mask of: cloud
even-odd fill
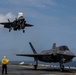
[[[6,22],[7,20],[8,19],[13,20],[15,17],[15,15],[9,12],[10,13],[4,14],[0,14],[0,22]]]
[[[15,17],[15,15],[9,12],[10,13],[4,14],[0,14],[0,22],[6,22],[7,20],[8,19],[13,20]]]
[[[15,16],[15,15],[10,12],[6,14],[0,14],[0,22],[7,22],[9,18],[10,21],[14,20]],[[2,26],[3,25],[0,26],[1,28]]]

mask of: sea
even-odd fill
[[[10,61],[9,64],[17,64],[15,65],[22,63],[20,62],[25,62],[23,63],[28,65],[28,64],[32,65],[36,63],[33,61]],[[76,67],[76,61],[71,61],[73,62],[64,63],[64,66],[72,67]],[[38,64],[50,65],[59,66],[59,63],[49,63],[45,62],[47,63],[38,61]]]

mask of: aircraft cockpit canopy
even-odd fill
[[[23,13],[21,12],[19,12],[17,18],[23,17]]]
[[[68,50],[70,49],[66,46],[61,46],[60,45],[59,50],[63,51]]]

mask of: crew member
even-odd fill
[[[5,55],[4,58],[2,60],[2,75],[5,71],[5,74],[7,74],[7,65],[9,61],[6,57]]]

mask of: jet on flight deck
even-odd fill
[[[18,13],[18,17],[12,22],[11,23],[9,19],[8,18],[8,22],[4,22],[0,23],[0,24],[4,25],[4,28],[8,28],[9,29],[9,33],[12,29],[15,31],[19,30],[23,30],[23,34],[25,32],[24,28],[25,30],[25,27],[30,27],[34,25],[28,24],[27,24],[24,17],[23,18],[23,14],[24,13],[20,12]]]
[[[24,56],[33,57],[35,62],[36,62],[34,66],[34,69],[37,69],[38,64],[38,60],[43,62],[47,62],[51,63],[52,62],[56,63],[59,62],[60,64],[60,70],[63,71],[64,71],[64,63],[66,63],[72,61],[73,58],[76,57],[74,54],[74,53],[71,52],[69,48],[65,45],[64,45],[57,47],[56,48],[56,43],[53,44],[52,49],[43,51],[39,54],[40,53],[37,53],[31,42],[29,42],[30,46],[31,47],[34,54],[16,54],[16,56]]]

